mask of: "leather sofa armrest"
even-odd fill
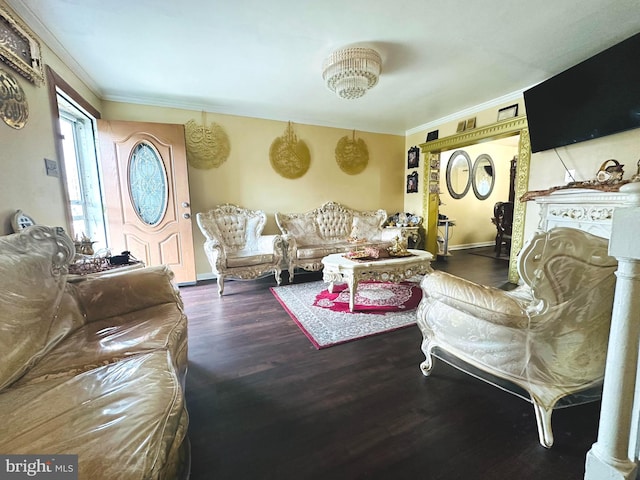
[[[184,307],[178,290],[173,281],[173,272],[166,266],[156,266],[98,277],[84,279],[74,284],[74,290],[87,320],[93,321],[144,309],[149,307],[166,303],[176,303],[180,308]]]
[[[515,328],[526,328],[529,324],[529,317],[526,311],[526,305],[504,291],[497,288],[481,285],[472,282],[441,271],[435,271],[425,276],[421,284],[425,298],[430,297],[437,301],[484,321],[499,325]]]

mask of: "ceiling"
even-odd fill
[[[445,0],[270,0],[6,0],[26,23],[99,97],[109,100],[191,109],[383,133],[404,134],[414,132],[456,114],[513,100],[524,90],[640,31],[640,7],[637,0]],[[382,72],[378,85],[358,100],[341,100],[322,84],[322,61],[335,49],[354,45],[375,48],[383,57]]]

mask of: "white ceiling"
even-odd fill
[[[523,90],[633,35],[640,32],[640,2],[636,0],[304,0],[6,0],[24,20],[102,99],[200,110],[376,132],[406,134],[456,113],[513,99]],[[382,74],[378,85],[359,100],[341,100],[324,86],[321,75],[322,60],[333,50],[349,45],[374,47],[383,57]]]

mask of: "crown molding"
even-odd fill
[[[499,106],[505,103],[522,100],[523,92],[529,88],[529,87],[510,93],[489,101],[454,113],[438,119],[405,131],[406,136],[421,132],[441,126],[446,123],[456,121],[461,118],[465,118],[485,110]]]
[[[363,124],[355,125],[351,123],[347,124],[343,122],[334,122],[292,114],[285,112],[269,112],[237,108],[212,103],[205,100],[186,100],[182,99],[114,94],[102,94],[102,100],[156,107],[172,108],[196,111],[200,112],[204,111],[214,114],[228,115],[267,120],[286,122],[346,130],[355,130],[372,133],[404,136],[404,130],[384,130]]]

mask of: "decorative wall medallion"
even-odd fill
[[[20,129],[24,127],[28,119],[29,114],[28,105],[24,91],[16,79],[10,74],[0,68],[0,118],[9,126],[16,129]]]
[[[24,26],[10,15],[8,11],[0,7],[0,59],[13,68],[22,75],[33,83],[37,85],[41,84],[43,80],[42,64],[40,54],[40,46],[34,35]]]
[[[272,167],[277,173],[286,178],[293,179],[299,178],[305,174],[309,168],[310,164],[310,152],[305,142],[298,139],[293,130],[291,122],[289,122],[284,135],[275,139],[272,143],[269,152],[270,160]]]
[[[347,136],[342,137],[338,142],[335,149],[335,155],[336,161],[342,171],[350,175],[354,175],[362,172],[367,166],[369,158],[368,150],[364,140],[355,138],[355,129],[351,137]]]
[[[206,127],[206,121],[204,118],[202,124],[198,125],[195,120],[191,120],[185,124],[185,130],[187,157],[189,164],[195,168],[204,169],[217,168],[228,159],[230,152],[230,142],[226,133],[222,127],[216,123],[212,123],[210,127]]]

